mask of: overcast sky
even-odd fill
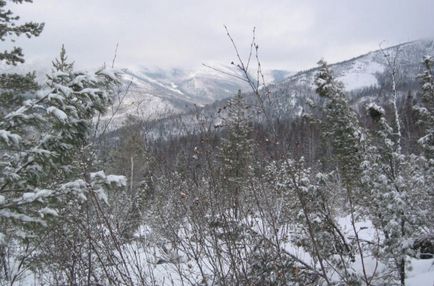
[[[294,71],[314,66],[321,57],[332,63],[347,59],[378,48],[380,42],[385,41],[384,46],[422,38],[434,38],[434,0],[301,0],[297,1],[287,0],[126,0],[34,0],[33,4],[11,5],[12,9],[25,20],[46,22],[44,33],[37,39],[19,40],[18,44],[24,46],[27,61],[47,62],[57,54],[63,42],[70,56],[80,67],[89,67],[111,62],[117,41],[119,46],[116,64],[123,67],[138,65],[168,67],[194,67],[209,61],[227,63],[234,59],[234,53],[225,33],[223,25],[228,26],[243,55],[247,55],[252,28],[256,27],[262,63],[266,68],[280,68]]]

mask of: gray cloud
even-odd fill
[[[46,29],[38,39],[21,40],[17,42],[24,47],[27,58],[31,61],[47,62],[57,55],[60,45],[64,43],[71,57],[82,67],[99,65],[111,61],[116,43],[119,42],[117,64],[121,66],[137,65],[171,67],[191,67],[207,61],[230,62],[234,57],[234,53],[223,28],[224,23],[228,26],[244,55],[248,50],[252,29],[255,25],[263,65],[269,68],[279,68],[295,70],[312,67],[322,56],[332,63],[376,49],[382,40],[390,45],[420,38],[434,38],[434,0],[366,0],[362,1],[330,0],[326,1],[316,0],[297,1],[285,0],[264,1],[256,0],[221,0],[217,1],[201,0],[58,0],[35,0],[34,4],[14,5],[13,10],[25,20],[41,21],[46,23]]]

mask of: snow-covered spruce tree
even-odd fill
[[[210,203],[210,209],[192,208],[191,224],[199,231],[200,235],[213,241],[208,251],[217,255],[217,260],[212,258],[214,264],[218,267],[214,275],[218,283],[243,285],[247,283],[246,269],[247,265],[246,257],[251,247],[251,236],[246,232],[245,221],[248,211],[249,205],[247,201],[247,185],[252,173],[254,143],[251,139],[251,123],[249,115],[249,109],[240,91],[235,97],[229,100],[221,113],[222,118],[223,134],[221,143],[218,147],[217,156],[218,160],[214,160],[212,154],[205,153],[209,169],[203,180],[208,183],[206,193],[212,196],[204,199]],[[206,211],[201,215],[208,220],[202,223],[208,228],[197,228],[199,219],[197,211]]]
[[[61,122],[57,117],[52,122],[48,121],[40,127],[50,139],[48,147],[55,148],[57,163],[61,171],[51,170],[52,177],[46,178],[40,183],[56,190],[58,182],[75,180],[83,190],[58,197],[49,200],[51,207],[57,214],[56,218],[51,220],[47,227],[35,229],[32,244],[39,246],[31,253],[29,266],[41,273],[54,284],[89,284],[89,272],[93,278],[103,276],[96,260],[97,245],[101,244],[110,245],[107,241],[101,241],[99,234],[102,223],[95,218],[102,216],[98,212],[97,205],[107,202],[105,191],[112,187],[122,187],[125,183],[125,178],[112,175],[108,176],[101,172],[97,172],[96,155],[91,141],[92,121],[97,110],[103,111],[110,98],[110,84],[116,81],[112,74],[100,70],[101,74],[93,74],[74,71],[73,63],[68,62],[64,47],[62,47],[59,58],[54,61],[51,73],[47,75],[46,90],[44,94],[49,94],[47,98],[51,109],[57,108],[59,113],[63,112],[67,119]],[[95,98],[89,97],[95,92]],[[98,254],[105,259],[105,254]]]
[[[330,138],[336,163],[345,185],[345,187],[352,189],[358,185],[358,179],[360,176],[360,164],[363,159],[363,148],[364,132],[360,126],[355,112],[351,109],[345,96],[342,83],[335,80],[326,62],[321,60],[319,63],[320,67],[319,71],[315,79],[316,91],[318,95],[327,99],[326,108],[326,121],[324,125],[324,138]]]
[[[409,260],[408,255],[416,255],[413,245],[416,239],[429,230],[429,218],[433,218],[430,212],[429,197],[430,184],[427,169],[427,160],[422,156],[410,154],[403,154],[401,146],[401,136],[400,120],[397,105],[398,92],[396,89],[395,66],[391,66],[392,74],[392,94],[391,99],[393,108],[392,123],[388,122],[383,108],[373,103],[369,104],[367,108],[368,113],[376,124],[376,128],[372,133],[366,159],[362,164],[363,168],[362,184],[366,192],[366,197],[369,202],[366,206],[367,213],[375,228],[379,231],[380,247],[376,256],[387,266],[383,276],[383,283],[405,285],[406,274],[409,266]]]
[[[2,73],[0,76],[0,118],[4,118],[7,114],[22,104],[28,95],[33,93],[38,89],[38,85],[35,80],[35,73],[29,73],[24,75],[13,73]],[[24,34],[29,38],[39,36],[43,29],[44,24],[30,22],[22,24],[18,23],[19,17],[13,14],[13,12],[7,8],[8,1],[3,1],[0,1],[0,40],[4,42],[8,40],[12,42],[18,37]],[[0,265],[2,270],[0,273],[0,282],[5,276],[8,280],[11,276],[8,267],[8,249],[6,246],[6,235],[7,225],[4,219],[0,219]],[[10,65],[16,65],[25,61],[21,47],[14,47],[10,50],[0,51],[0,60],[3,64]],[[0,128],[0,159],[2,163],[7,152],[3,149],[5,145],[16,144],[20,138],[17,134],[14,134],[7,130]],[[0,206],[5,202],[5,198],[0,191]],[[9,2],[22,3],[23,1],[9,1]],[[3,169],[1,162],[0,169]]]
[[[419,121],[425,129],[425,135],[418,140],[418,142],[422,147],[424,151],[424,156],[426,160],[423,177],[426,185],[429,186],[434,186],[434,76],[433,72],[434,62],[432,57],[426,56],[423,60],[424,71],[418,77],[421,83],[421,103],[416,109],[420,118]],[[428,188],[428,198],[425,203],[427,215],[426,220],[432,223],[428,225],[432,232],[426,235],[425,238],[418,239],[419,243],[425,240],[429,246],[434,240],[434,188]],[[421,252],[420,256],[433,257],[434,253],[432,249],[427,253],[423,254],[429,249],[421,249],[414,244],[414,248],[419,252]]]
[[[359,279],[370,286],[372,279],[372,275],[368,274],[365,265],[365,245],[359,237],[359,230],[356,226],[357,221],[362,221],[360,207],[365,199],[361,191],[360,184],[360,180],[362,173],[361,164],[365,156],[365,132],[361,126],[355,113],[349,105],[344,92],[342,83],[335,80],[326,62],[319,61],[320,68],[315,80],[318,95],[327,99],[326,108],[326,117],[324,126],[323,137],[329,139],[332,145],[334,161],[336,163],[338,173],[341,178],[341,186],[346,202],[347,207],[344,210],[350,217],[351,224],[354,238],[351,244],[356,250],[362,266],[362,272]]]
[[[111,208],[119,221],[117,224],[122,228],[122,232],[126,236],[130,236],[142,222],[144,213],[151,201],[153,194],[153,184],[156,160],[151,153],[147,145],[146,140],[145,128],[142,120],[130,115],[123,124],[120,130],[121,134],[119,142],[115,148],[111,148],[104,157],[107,162],[104,163],[104,169],[113,173],[124,175],[129,179],[129,188],[127,192],[117,192],[112,194],[109,198]]]
[[[27,93],[23,102],[12,107],[11,112],[3,114],[0,119],[0,141],[1,147],[0,170],[0,197],[1,243],[7,247],[10,255],[11,245],[21,240],[28,241],[38,230],[38,226],[46,226],[49,218],[59,214],[62,200],[68,200],[73,197],[85,200],[87,193],[93,192],[98,196],[104,197],[103,191],[104,179],[107,186],[119,183],[118,177],[90,175],[91,170],[84,174],[76,160],[88,144],[92,125],[91,121],[97,113],[103,112],[110,101],[110,86],[118,80],[113,72],[102,69],[94,73],[72,72],[72,65],[67,64],[64,49],[62,50],[60,59],[54,63],[53,73],[48,76],[47,87],[35,93]],[[24,268],[23,259],[19,265],[19,269],[11,269],[17,264],[11,254],[11,263],[5,266],[5,279],[12,282]]]
[[[243,199],[243,191],[245,188],[247,178],[252,175],[252,169],[254,143],[251,137],[252,129],[249,117],[249,108],[241,94],[240,90],[237,95],[229,101],[226,107],[227,113],[224,119],[224,127],[227,128],[228,136],[223,141],[219,149],[222,162],[222,184],[223,198],[228,201],[228,206],[234,210],[235,217],[239,215],[241,205],[239,201]]]
[[[425,151],[425,155],[427,159],[430,170],[428,170],[428,174],[432,174],[428,178],[432,183],[434,180],[434,77],[433,73],[434,61],[431,57],[424,57],[424,63],[425,71],[419,77],[421,81],[422,85],[422,107],[419,109],[421,114],[421,118],[426,129],[426,135],[417,141],[421,144]],[[433,190],[430,195],[434,197]]]
[[[421,80],[422,89],[422,93],[421,97],[422,105],[418,110],[421,116],[421,120],[423,121],[423,124],[426,128],[426,135],[418,140],[419,144],[421,144],[425,151],[425,156],[429,159],[434,159],[434,87],[433,68],[434,62],[431,57],[425,57],[423,61],[425,71],[417,77]]]
[[[381,238],[379,251],[376,255],[387,267],[383,276],[384,283],[398,283],[405,285],[406,272],[408,265],[408,255],[414,255],[412,248],[413,241],[427,230],[427,217],[431,217],[427,208],[427,193],[430,187],[425,179],[426,173],[425,169],[426,161],[423,157],[411,154],[407,155],[402,153],[397,145],[396,130],[389,125],[384,115],[384,109],[374,104],[368,106],[369,114],[374,115],[378,123],[378,131],[374,134],[377,144],[369,146],[366,160],[362,164],[364,169],[362,180],[366,193],[366,197],[369,202],[366,206],[368,216],[379,233]]]
[[[14,15],[12,11],[6,8],[8,0],[0,0],[0,40],[4,41],[8,38],[13,37],[17,37],[21,35],[25,35],[29,38],[39,36],[43,29],[44,25],[43,23],[39,23],[29,22],[22,24],[18,24],[19,16]],[[21,47],[13,47],[12,50],[0,52],[0,60],[4,62],[9,65],[15,65],[18,63],[24,63],[24,58]],[[9,2],[18,3],[20,4],[24,2],[32,2],[32,0],[9,0]]]
[[[305,267],[311,263],[298,264],[298,268],[302,270],[311,277],[318,277],[311,282],[317,285],[334,285],[335,282],[339,281],[348,285],[359,285],[363,280],[363,276],[358,268],[359,263],[356,262],[357,248],[357,242],[352,231],[345,230],[339,225],[338,220],[339,211],[336,207],[336,198],[340,195],[336,191],[337,180],[335,174],[316,174],[304,165],[303,158],[298,161],[288,160],[278,165],[275,161],[267,167],[270,179],[273,183],[276,191],[284,193],[286,199],[284,205],[286,212],[285,219],[291,230],[290,239],[293,244],[301,248],[309,254],[313,261],[311,268]]]
[[[26,94],[36,91],[39,88],[36,82],[34,73],[29,73],[25,75],[14,73],[2,73],[0,76],[0,115],[2,117],[26,99]],[[0,40],[3,42],[8,41],[13,41],[19,36],[24,35],[29,38],[39,36],[43,29],[44,25],[43,23],[36,23],[30,22],[22,24],[18,23],[19,17],[13,14],[13,12],[7,8],[8,1],[2,0],[0,3]],[[24,57],[22,49],[19,47],[14,47],[10,50],[0,51],[0,61],[7,65],[16,65],[24,62]],[[27,2],[32,2],[28,0],[24,1],[15,0],[10,2],[18,3]]]

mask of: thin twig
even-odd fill
[[[252,33],[252,42],[251,42],[249,54],[248,59],[246,65],[246,69],[248,70],[250,63],[253,51],[253,48],[257,46],[255,43],[256,43],[256,29],[254,26]]]
[[[115,61],[117,57],[118,48],[119,46],[119,42],[117,42],[115,49],[114,56],[112,62],[112,66],[110,67],[114,68],[115,64]]]
[[[235,74],[232,74],[217,68],[211,66],[206,64],[202,63],[202,65],[213,70],[223,74],[225,74],[232,77],[236,78],[243,81],[248,82],[248,80],[246,80],[246,79]]]

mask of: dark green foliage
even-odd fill
[[[0,0],[0,40],[3,41],[11,37],[18,37],[24,35],[29,38],[39,36],[42,31],[44,27],[44,23],[38,23],[30,22],[22,24],[18,24],[19,16],[15,16],[11,10],[6,9],[7,1],[5,0]],[[24,57],[22,51],[22,49],[18,47],[14,47],[11,51],[6,51],[0,52],[0,61],[4,61],[7,65],[15,65],[18,63],[24,63]],[[13,0],[10,2],[18,3],[20,4],[24,2],[33,2],[30,0]]]
[[[325,112],[326,118],[324,125],[324,139],[330,140],[336,162],[339,169],[347,186],[357,184],[357,179],[360,175],[360,164],[363,159],[363,132],[359,125],[358,119],[355,113],[350,107],[343,91],[343,87],[342,83],[335,81],[329,68],[326,62],[320,60],[320,70],[315,81],[317,88],[316,90],[319,95],[328,99]]]
[[[382,113],[377,109],[371,107],[371,108],[368,109],[369,115],[373,120],[378,121],[380,120],[383,115],[383,113]]]
[[[238,178],[244,178],[249,172],[249,167],[252,160],[253,142],[250,137],[252,132],[251,123],[248,117],[248,107],[244,102],[244,100],[240,91],[237,96],[230,100],[227,106],[228,113],[224,126],[227,128],[228,134],[227,138],[224,138],[221,148],[224,172],[224,177],[229,181],[235,182]]]
[[[434,92],[434,88],[433,67],[434,63],[431,57],[426,57],[423,62],[424,66],[424,71],[419,77],[421,82],[422,96],[422,107],[418,108],[420,114],[421,120],[426,129],[426,134],[418,141],[424,149],[427,157],[430,158],[434,158]]]
[[[240,206],[240,199],[242,199],[242,194],[248,178],[252,173],[253,168],[252,164],[253,156],[253,149],[254,145],[251,136],[252,132],[251,123],[249,119],[249,111],[240,91],[235,98],[230,100],[227,106],[227,118],[224,118],[224,125],[227,129],[228,134],[226,138],[223,138],[220,148],[220,154],[222,162],[222,184],[223,196],[230,206],[234,208],[237,213]]]
[[[2,73],[0,76],[0,115],[4,115],[6,113],[11,111],[10,108],[21,104],[29,95],[29,93],[34,92],[38,89],[34,73],[28,73],[25,75],[14,73]],[[14,15],[12,11],[6,8],[8,1],[2,0],[0,2],[0,39],[3,43],[8,40],[14,42],[16,37],[24,35],[29,38],[39,36],[43,29],[44,24],[31,22],[22,24],[18,24],[19,16]],[[24,63],[24,56],[21,47],[13,47],[12,50],[8,51],[7,50],[0,52],[0,61],[8,65],[16,65],[20,63]],[[12,2],[20,4],[24,2],[33,2],[30,0],[12,0]]]

